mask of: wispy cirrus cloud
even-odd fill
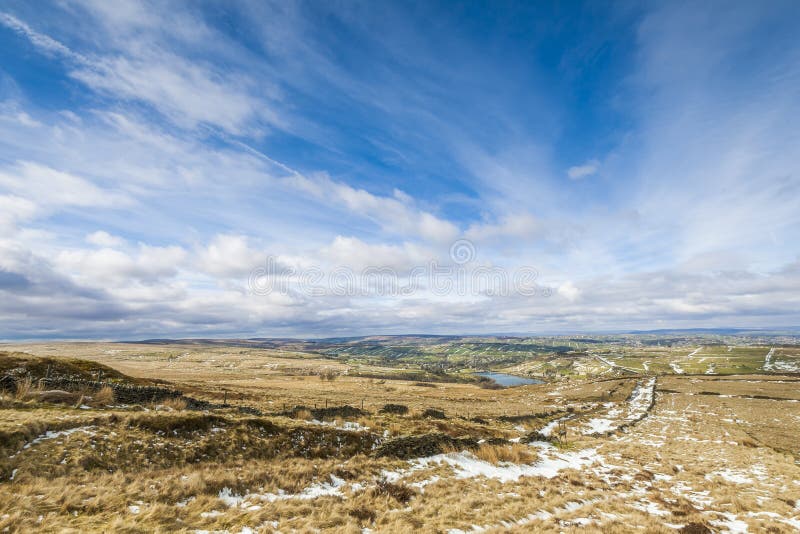
[[[583,164],[571,167],[567,169],[567,176],[573,180],[577,180],[591,176],[597,173],[600,167],[600,164],[598,160],[592,159]]]
[[[170,51],[162,41],[167,36],[160,32],[143,33],[125,38],[124,43],[108,53],[100,52],[78,53],[54,38],[33,29],[26,23],[7,13],[0,13],[0,23],[25,37],[35,47],[44,53],[64,61],[69,76],[96,91],[112,98],[139,102],[147,104],[181,127],[196,128],[201,125],[217,127],[226,133],[239,134],[250,128],[258,128],[258,124],[275,124],[279,121],[258,84],[243,72],[229,71],[212,67],[208,62],[194,61]],[[120,22],[109,9],[89,10],[104,21]],[[145,25],[156,21],[149,16],[140,22]],[[171,31],[164,26],[163,32]]]

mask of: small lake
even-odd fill
[[[504,387],[510,387],[534,384],[540,384],[545,383],[541,380],[521,377],[504,373],[488,372],[483,372],[475,374],[478,376],[488,377]]]

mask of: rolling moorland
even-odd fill
[[[487,337],[391,336],[338,339],[151,340],[133,343],[28,343],[0,345],[0,531],[231,532],[573,532],[797,532],[800,519],[800,339],[790,333],[661,333],[605,336]],[[479,372],[492,371],[541,382],[504,388]]]

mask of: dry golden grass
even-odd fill
[[[483,444],[474,452],[475,456],[482,460],[492,464],[498,464],[502,462],[508,462],[518,464],[530,464],[536,461],[538,455],[529,445],[517,443],[511,443],[509,444],[494,444],[496,445]]]
[[[609,438],[581,435],[579,426],[605,409],[601,403],[623,403],[634,387],[634,380],[578,381],[490,391],[467,384],[442,383],[420,388],[414,382],[348,377],[347,366],[292,354],[224,348],[83,344],[64,349],[64,358],[83,352],[90,358],[136,376],[170,380],[196,397],[220,402],[226,389],[231,408],[202,413],[166,401],[155,406],[117,407],[99,392],[92,393],[91,409],[42,403],[31,383],[27,395],[0,397],[0,532],[192,532],[196,530],[240,532],[245,526],[259,532],[363,532],[439,532],[483,526],[490,532],[628,532],[635,526],[646,532],[672,532],[668,525],[714,525],[732,517],[747,524],[751,531],[793,532],[790,522],[800,516],[800,471],[796,438],[800,412],[800,395],[789,377],[744,377],[740,380],[698,377],[661,377],[655,407],[647,418]],[[479,460],[497,468],[536,465],[556,455],[594,454],[599,460],[558,471],[551,479],[535,476],[504,480],[455,476],[453,467],[436,463],[421,469],[409,461],[374,454],[374,445],[398,437],[435,435],[482,444],[471,449]],[[561,451],[502,441],[520,438],[569,413],[569,443]],[[292,406],[362,406],[368,414],[350,418],[334,415],[322,425],[312,422],[312,410],[301,410],[291,418],[278,415]],[[408,415],[379,413],[380,408],[391,403],[410,406]],[[333,367],[340,376],[333,382],[319,379],[316,369]],[[32,349],[56,358],[63,345],[43,344]],[[419,417],[427,408],[444,411],[445,420]],[[238,412],[239,404],[259,408],[263,417]],[[330,493],[313,498],[296,497],[321,488]],[[398,477],[385,483],[387,471]],[[759,395],[791,400],[753,398]]]
[[[115,396],[113,388],[105,386],[93,395],[93,402],[98,405],[105,406],[114,404],[115,400]],[[184,409],[185,407],[185,400],[184,402]]]
[[[21,401],[25,400],[31,397],[35,390],[32,381],[30,377],[25,377],[25,378],[17,382],[15,397],[16,400]]]

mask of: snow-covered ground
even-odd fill
[[[672,362],[671,361],[670,366],[675,373],[678,374],[684,374],[685,372],[680,366],[677,362]]]
[[[361,425],[360,423],[356,422],[345,421],[338,425],[336,422],[321,421],[314,419],[307,422],[310,424],[324,426],[330,426],[339,430],[352,431],[356,431],[361,432],[369,430],[369,427]]]
[[[783,360],[779,360],[774,362],[772,368],[777,371],[788,372],[800,372],[800,362]]]
[[[569,414],[568,416],[562,417],[552,421],[537,431],[539,435],[546,437],[551,437],[552,433],[561,422],[571,419],[575,416]]]
[[[45,441],[56,439],[68,436],[77,432],[83,432],[93,436],[93,433],[94,426],[84,426],[58,431],[47,431],[33,439],[31,442],[25,444],[22,448],[23,449],[8,458],[14,458],[21,452]]]
[[[249,493],[245,495],[236,495],[227,487],[222,489],[219,493],[218,498],[229,507],[236,507],[251,511],[259,510],[262,507],[256,502],[274,502],[280,500],[296,499],[303,500],[309,500],[325,496],[331,496],[344,497],[342,491],[347,482],[331,473],[330,477],[330,482],[321,482],[310,485],[300,492],[295,494],[291,494],[281,490],[276,493]]]
[[[639,370],[626,367],[622,366],[607,359],[601,356],[594,354],[595,358],[596,358],[603,363],[609,366],[613,369],[613,368],[617,368],[632,372],[639,372]]]
[[[765,357],[765,362],[763,366],[763,370],[767,371],[775,369],[772,362],[772,359],[774,355],[775,349],[771,348],[768,352]]]
[[[586,501],[571,501],[561,506],[550,511],[546,510],[541,510],[524,517],[517,519],[506,520],[494,525],[473,525],[469,530],[455,529],[449,529],[446,533],[451,534],[483,533],[490,530],[503,529],[511,529],[515,527],[525,526],[537,520],[546,520],[563,513],[568,513],[576,511],[586,506],[590,506],[596,502],[595,500],[588,500]],[[568,525],[564,523],[564,526],[586,526],[596,522],[590,518],[576,518],[571,520]]]
[[[575,452],[560,452],[551,445],[543,442],[538,442],[533,445],[539,449],[540,459],[535,464],[523,465],[505,462],[496,465],[480,459],[470,452],[466,451],[436,455],[429,457],[416,459],[412,461],[416,468],[425,468],[437,465],[448,465],[453,468],[456,478],[468,478],[483,477],[499,480],[503,482],[517,481],[522,477],[536,477],[553,478],[561,471],[567,469],[579,469],[595,462],[600,458],[596,449],[587,449]]]
[[[607,411],[601,416],[590,419],[580,431],[586,435],[596,435],[615,430],[624,424],[636,421],[642,418],[646,413],[653,400],[656,380],[653,376],[645,381],[640,381],[634,389],[624,410],[614,403],[606,403]]]

